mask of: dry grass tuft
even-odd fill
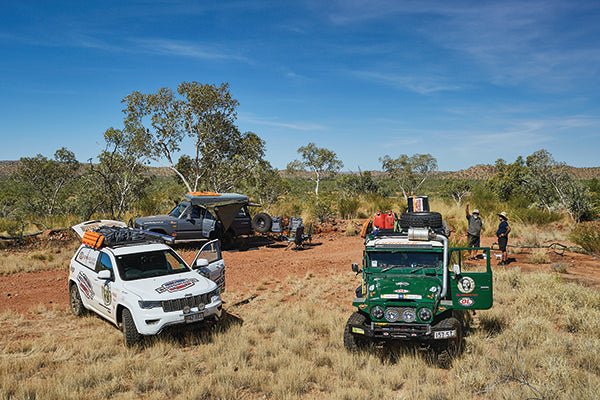
[[[79,244],[78,242],[50,244],[41,249],[32,252],[25,250],[10,250],[4,251],[0,260],[0,275],[7,275],[22,272],[32,272],[67,268],[70,260]]]
[[[353,221],[348,221],[348,222],[346,225],[344,233],[347,236],[355,236],[359,233],[358,232],[356,225]]]
[[[233,300],[248,296],[227,292],[230,316],[213,329],[193,330],[179,335],[165,335],[148,341],[142,349],[125,349],[120,331],[95,316],[78,319],[59,308],[39,310],[24,317],[14,313],[0,314],[0,398],[89,399],[119,398],[274,399],[326,398],[331,399],[382,398],[472,398],[505,399],[514,398],[595,399],[600,388],[600,333],[596,326],[600,316],[600,293],[571,283],[564,283],[554,275],[537,273],[523,275],[517,270],[505,270],[495,274],[495,306],[491,310],[478,312],[474,331],[466,339],[466,351],[449,371],[433,367],[419,354],[401,349],[384,356],[379,353],[348,354],[342,346],[342,329],[352,310],[350,304],[357,281],[352,274],[333,275],[328,279],[311,276],[266,284],[254,300],[236,307]]]
[[[568,268],[569,268],[568,264],[560,262],[556,262],[558,263],[554,263],[549,267],[551,267],[551,271],[562,274],[564,274],[568,273]]]
[[[529,256],[529,262],[533,264],[546,264],[550,262],[550,257],[546,249],[532,249],[532,250]]]

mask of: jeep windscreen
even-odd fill
[[[168,215],[169,215],[175,218],[179,218],[184,211],[186,210],[189,205],[189,203],[180,203],[171,210]]]
[[[173,250],[160,250],[158,251],[145,252],[121,255],[116,257],[119,273],[123,280],[127,281],[176,274],[191,271],[185,263]]]
[[[412,272],[426,268],[440,268],[443,262],[443,254],[439,252],[369,252],[368,254],[370,267],[377,270],[373,272],[385,272],[397,268],[404,268]]]

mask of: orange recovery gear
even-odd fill
[[[86,231],[83,236],[82,239],[82,243],[86,245],[95,249],[97,249],[101,248],[104,242],[104,235],[101,234],[96,232],[90,231]]]

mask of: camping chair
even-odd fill
[[[306,229],[301,217],[292,217],[290,219],[288,236],[287,237],[288,245],[287,249],[293,244],[295,245],[295,249],[299,249],[303,248],[305,241],[311,242],[312,238],[312,231],[313,229],[312,224],[309,224],[308,229]]]

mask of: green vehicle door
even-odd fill
[[[450,294],[452,298],[453,309],[488,309],[492,307],[493,303],[493,282],[490,258],[490,248],[475,248],[479,253],[484,252],[478,255],[485,257],[474,260],[469,260],[469,253],[473,248],[450,248],[450,261],[449,265],[450,271]],[[457,275],[456,265],[460,266],[460,271]]]

